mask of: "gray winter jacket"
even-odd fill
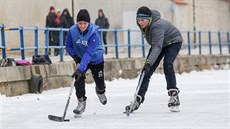
[[[151,45],[151,50],[146,60],[151,65],[153,65],[158,57],[162,50],[162,48],[174,43],[181,42],[182,42],[182,38],[181,34],[177,28],[175,27],[169,22],[163,19],[161,19],[161,17],[160,13],[156,10],[151,10],[152,14],[152,20],[150,20],[151,24],[147,26],[145,30],[141,28],[140,28],[142,31],[148,44]]]

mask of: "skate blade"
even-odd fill
[[[123,114],[127,114],[125,115],[130,116],[128,115],[132,113],[128,111],[124,111]]]
[[[74,118],[78,118],[82,117],[82,114],[76,114],[75,113]]]
[[[169,107],[170,111],[173,112],[180,112],[179,106],[173,106]]]
[[[132,112],[127,112],[125,113],[127,117],[129,117],[131,113]]]

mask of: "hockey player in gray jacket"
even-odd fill
[[[171,111],[179,111],[179,107],[180,103],[178,94],[179,92],[179,88],[177,87],[175,74],[174,70],[173,63],[179,52],[182,44],[182,38],[181,34],[178,29],[169,22],[161,18],[160,14],[159,12],[155,10],[151,10],[147,7],[143,6],[138,9],[136,16],[137,24],[144,35],[145,38],[148,44],[151,46],[142,71],[142,75],[140,76],[144,75],[143,80],[139,82],[140,86],[139,91],[137,91],[137,95],[135,95],[135,98],[132,107],[133,108],[131,112],[138,109],[141,103],[143,103],[145,99],[145,94],[147,91],[150,79],[152,75],[158,66],[161,60],[163,59],[163,65],[165,77],[166,78],[168,94],[170,98],[169,99],[168,107],[169,107]],[[126,112],[128,107],[129,108],[130,108],[130,104],[129,106],[126,106]]]

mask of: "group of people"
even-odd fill
[[[145,63],[141,72],[141,77],[139,82],[140,87],[138,91],[132,106],[132,112],[138,109],[145,99],[145,95],[147,91],[150,79],[162,59],[164,60],[163,64],[165,77],[167,84],[166,88],[168,92],[169,98],[168,107],[179,107],[180,103],[178,93],[179,95],[179,88],[177,87],[176,78],[174,70],[173,63],[179,52],[182,44],[182,38],[181,34],[178,29],[169,22],[161,18],[160,13],[156,10],[150,10],[147,6],[142,6],[137,10],[136,17],[136,22],[147,42],[151,46],[148,53]],[[77,115],[81,114],[85,111],[86,107],[86,100],[87,100],[85,88],[85,74],[90,68],[95,84],[95,91],[100,101],[105,106],[107,102],[106,91],[106,86],[104,78],[104,50],[101,42],[100,41],[100,34],[97,32],[100,27],[91,22],[90,13],[85,9],[81,9],[77,15],[77,23],[71,26],[66,37],[66,49],[70,57],[72,57],[76,64],[76,69],[73,75],[75,78],[75,82],[74,84],[76,92],[76,95],[78,102],[77,108],[72,111]],[[96,20],[97,25],[102,22]],[[173,111],[180,111],[178,110],[170,110]],[[103,10],[98,10],[101,12]]]
[[[46,17],[46,27],[55,28],[70,28],[73,24],[74,26],[74,21],[70,14],[68,9],[66,7],[61,13],[61,10],[60,9],[54,10],[56,9],[52,6],[51,6],[48,14]],[[108,29],[109,27],[109,22],[107,18],[106,18],[102,9],[99,9],[98,12],[98,17],[95,22],[96,25],[100,26],[101,29]],[[52,46],[59,46],[59,31],[51,31],[53,30],[49,31],[49,45]],[[106,46],[107,45],[106,34],[106,32],[103,32],[103,42]],[[67,35],[67,32],[65,31],[63,31],[63,44],[65,44],[65,40]],[[59,53],[59,49],[58,48],[54,48],[54,54],[56,57]],[[49,56],[51,53],[51,49],[49,49]],[[107,54],[107,47],[105,47],[106,49],[105,53]]]
[[[70,28],[74,23],[73,19],[70,14],[67,8],[62,11],[59,9],[55,10],[55,9],[52,5],[48,14],[46,17],[46,27],[55,28]],[[59,46],[59,31],[56,31],[52,30],[50,31],[49,32],[49,45],[52,46]],[[56,48],[54,50],[54,54],[56,57],[59,53],[59,50],[60,49]],[[65,30],[63,33],[63,43],[65,43],[65,38],[67,34],[67,33]],[[49,49],[49,56],[51,53],[51,49]]]
[[[46,27],[55,28],[70,28],[74,23],[73,19],[70,14],[67,8],[62,11],[59,9],[55,10],[55,9],[52,5],[48,14],[46,17]],[[56,31],[52,30],[50,31],[49,32],[49,45],[52,46],[59,46],[59,31]],[[58,48],[54,48],[54,54],[55,56],[59,55],[59,50]],[[63,33],[63,43],[65,43],[65,38],[67,34],[67,33],[65,30]],[[51,49],[49,49],[49,56],[51,53]]]

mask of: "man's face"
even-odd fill
[[[55,13],[55,9],[51,9],[50,11],[51,13]]]
[[[148,19],[141,18],[137,18],[137,21],[141,28],[144,28],[148,25],[149,21]]]
[[[88,22],[84,21],[81,21],[77,22],[79,29],[80,27],[81,32],[84,32],[87,28],[89,24]]]

